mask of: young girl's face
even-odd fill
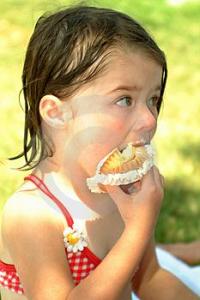
[[[150,143],[156,130],[158,112],[156,107],[160,96],[162,69],[157,62],[141,52],[124,51],[113,54],[104,72],[100,74],[98,78],[81,88],[77,94],[71,99],[71,103],[73,111],[73,119],[69,128],[69,138],[65,144],[66,162],[69,168],[77,166],[86,178],[94,175],[98,162],[114,148],[124,146],[131,141],[136,145]]]

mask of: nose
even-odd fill
[[[148,132],[153,131],[156,129],[157,123],[157,115],[156,115],[151,111],[147,105],[143,105],[138,109],[137,116],[136,120],[137,119],[135,124],[138,131],[144,131]]]

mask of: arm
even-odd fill
[[[13,198],[7,203],[3,213],[3,237],[4,245],[7,249],[16,267],[27,296],[28,300],[50,299],[59,300],[63,300],[67,299],[72,300],[82,299],[93,300],[122,299],[123,290],[131,280],[133,274],[141,258],[147,243],[145,238],[142,238],[142,234],[140,226],[136,226],[125,230],[118,241],[99,266],[85,279],[76,287],[74,286],[68,264],[67,264],[62,235],[63,225],[49,209],[49,207],[34,197],[20,195],[20,199]],[[115,272],[113,272],[113,264],[115,264]]]
[[[168,251],[173,255],[177,257],[187,263],[192,265],[195,264],[199,264],[200,262],[200,241],[192,241],[194,242],[183,243],[185,242],[180,243],[164,244],[158,244],[158,246]]]
[[[182,300],[195,300],[199,299],[197,295],[193,294],[193,292],[186,287],[180,280],[171,273],[161,268],[156,257],[155,248],[155,244],[153,240],[152,240],[144,256],[138,272],[136,277],[132,281],[132,286],[134,291],[144,300],[148,299],[161,300],[176,300],[178,296]]]
[[[20,198],[15,197],[8,202],[4,210],[3,223],[3,230],[4,244],[8,251],[16,267],[29,300],[45,300],[49,299],[60,300],[75,300],[79,299],[96,300],[120,300],[124,298],[123,294],[127,287],[130,283],[133,276],[148,244],[155,226],[163,196],[163,192],[159,172],[154,166],[142,179],[141,187],[138,192],[128,195],[121,190],[119,186],[108,186],[107,191],[117,206],[125,225],[124,231],[119,239],[98,267],[76,287],[74,286],[66,259],[62,236],[63,224],[43,201],[39,201],[36,197],[20,193]]]

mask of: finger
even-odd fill
[[[160,176],[161,181],[163,188],[165,185],[165,179],[163,175],[161,173]]]
[[[130,196],[124,192],[122,190],[119,186],[115,185],[111,186],[112,185],[107,185],[105,186],[106,190],[110,196],[114,201],[114,202],[123,201],[130,199]]]
[[[141,188],[143,188],[145,186],[152,185],[154,182],[155,181],[154,176],[154,172],[153,167],[142,177],[141,182]]]
[[[153,170],[154,171],[154,175],[155,181],[160,186],[164,187],[164,177],[160,174],[159,169],[155,166]]]

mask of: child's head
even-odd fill
[[[24,150],[21,156],[24,155],[26,160],[26,165],[30,167],[36,165],[44,158],[51,155],[51,150],[44,138],[41,126],[41,117],[39,111],[39,105],[41,98],[45,95],[50,94],[55,96],[64,101],[67,101],[67,97],[73,95],[81,87],[85,84],[93,80],[102,73],[106,66],[109,58],[115,49],[128,50],[135,52],[140,51],[144,56],[149,57],[155,61],[162,67],[163,72],[160,96],[157,106],[159,112],[166,83],[167,71],[165,56],[155,42],[142,26],[130,17],[122,13],[109,9],[81,6],[77,6],[60,11],[40,18],[37,23],[34,31],[29,43],[26,55],[22,78],[23,82],[23,90],[25,101],[25,111],[26,115],[25,123]],[[36,161],[33,160],[37,157]]]

